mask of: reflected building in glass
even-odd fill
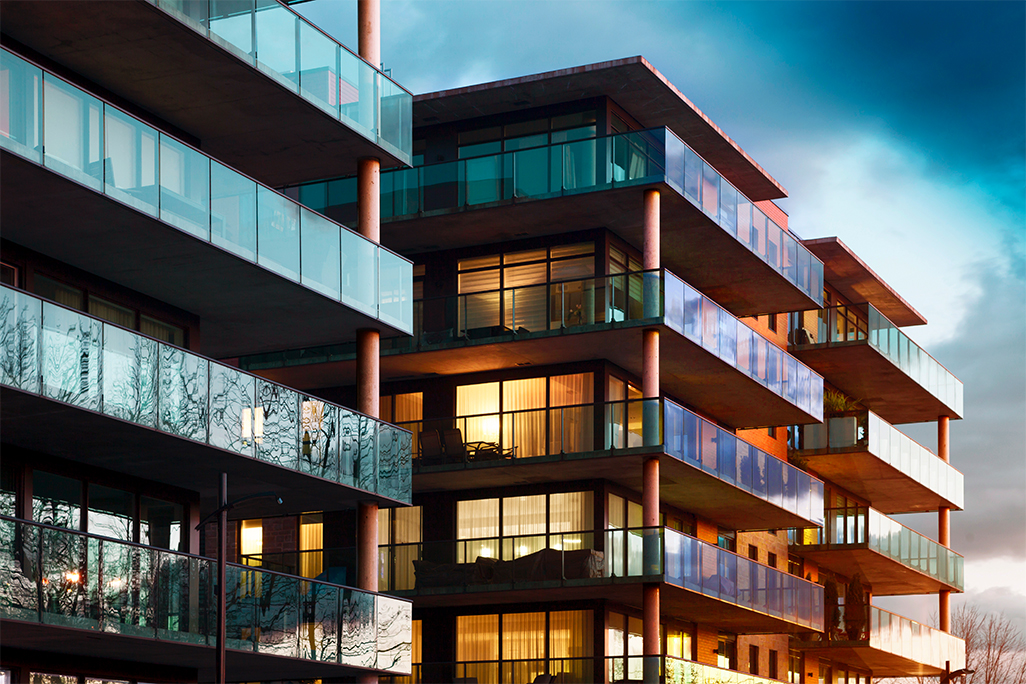
[[[238,364],[242,355],[321,344],[408,336],[413,328],[413,262],[382,244],[367,222],[360,231],[295,202],[279,188],[333,174],[407,167],[412,159],[412,96],[377,68],[379,48],[365,39],[358,55],[277,1],[136,1],[69,6],[5,1],[0,56],[0,148],[3,234],[0,297],[0,380],[3,460],[0,464],[0,682],[377,680],[379,676],[408,676],[412,669],[412,602],[378,591],[376,554],[348,573],[321,555],[327,538],[377,550],[377,511],[408,510],[412,494],[412,433],[382,419],[377,406],[248,372]],[[243,555],[297,549],[310,553],[289,573]],[[219,581],[221,478],[226,477],[225,578]],[[377,346],[366,352],[365,384],[378,385]]]
[[[963,558],[949,548],[949,513],[962,507],[962,475],[949,463],[948,422],[962,415],[962,384],[901,330],[926,321],[837,238],[803,239],[788,228],[784,188],[641,57],[415,96],[325,35],[277,2],[138,2],[113,8],[109,21],[137,22],[158,45],[185,42],[167,86],[198,88],[195,108],[145,86],[146,60],[132,80],[112,71],[86,40],[45,54],[38,13],[56,20],[61,10],[5,3],[6,135],[0,138],[5,199],[3,345],[5,534],[11,540],[3,619],[40,635],[55,624],[73,634],[102,633],[111,660],[123,636],[149,636],[153,651],[209,657],[216,617],[212,530],[192,531],[215,502],[218,472],[228,472],[230,497],[279,491],[283,506],[256,498],[231,511],[226,582],[229,662],[241,678],[343,678],[417,683],[766,682],[861,684],[891,676],[935,676],[964,666],[964,643],[947,633],[948,596],[963,589]],[[873,596],[937,594],[940,630],[881,609]],[[940,538],[928,539],[888,516],[936,511]],[[937,449],[918,444],[900,431],[902,423],[937,422]],[[283,106],[256,123],[236,103],[271,95]],[[178,680],[202,679],[209,665],[177,660]],[[214,66],[239,81],[225,93]],[[30,671],[32,650],[8,667]],[[60,229],[40,236],[38,214]]]

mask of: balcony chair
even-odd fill
[[[444,446],[446,460],[450,462],[466,462],[468,454],[460,428],[442,429],[442,438]]]
[[[422,465],[436,465],[444,462],[443,448],[439,434],[437,430],[424,430],[419,433],[420,459]]]

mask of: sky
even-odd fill
[[[951,423],[951,461],[965,476],[965,511],[952,513],[952,546],[966,557],[966,595],[954,598],[1008,614],[1026,631],[1026,439],[1026,2],[681,2],[582,0],[382,0],[382,56],[395,81],[417,94],[637,55],[642,55],[787,189],[790,197],[777,203],[789,214],[791,231],[804,238],[837,236],[930,321],[904,331],[965,384],[965,418]],[[356,49],[356,0],[312,0],[295,8],[352,49]],[[925,599],[876,599],[878,605],[929,623],[936,612],[936,597]],[[933,423],[899,427],[929,448],[936,448],[936,429]],[[936,538],[936,515],[901,516],[901,522]]]

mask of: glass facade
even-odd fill
[[[486,206],[519,198],[545,198],[600,191],[618,187],[665,182],[734,239],[815,302],[822,302],[823,264],[790,233],[778,225],[666,127],[550,144],[538,141],[543,145],[382,173],[381,219],[463,207]],[[355,177],[302,184],[293,189],[301,203],[325,214],[347,216],[355,215]],[[487,154],[487,147],[476,151]]]
[[[65,176],[192,235],[408,333],[413,330],[411,262],[295,202],[6,51],[0,49],[0,122],[7,120],[11,138],[0,135],[0,144],[9,150]],[[41,84],[43,95],[40,99],[37,82]]]

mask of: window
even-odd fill
[[[789,554],[788,561],[788,573],[797,576],[802,576],[802,561],[800,557],[793,554]]]
[[[790,650],[788,656],[788,680],[789,684],[800,684],[802,680],[802,655],[800,651]]]
[[[522,557],[546,548],[561,550],[593,549],[594,508],[592,491],[573,492],[461,501],[457,501],[457,539],[461,541],[457,546],[457,562],[473,562],[479,557],[509,560]]]
[[[242,520],[239,525],[239,554],[245,565],[258,566],[263,563],[259,558],[246,558],[254,555],[258,556],[263,553],[262,542],[262,519],[251,519],[249,520]]]
[[[125,541],[134,541],[135,496],[131,492],[93,484],[88,487],[88,508],[87,529],[90,533]]]
[[[601,311],[596,300],[593,278],[595,269],[594,244],[588,242],[463,259],[458,262],[459,312],[459,333],[471,337],[495,334],[506,331],[531,332],[596,322],[596,311]]]
[[[17,511],[17,485],[20,475],[13,464],[7,461],[0,461],[0,515],[12,517],[21,517],[16,515]],[[0,684],[4,684],[1,679]]]
[[[485,453],[489,448],[520,458],[551,454],[592,451],[594,439],[593,372],[558,376],[509,380],[458,386],[456,390],[456,425],[466,443],[479,442],[472,454]]]
[[[34,285],[35,293],[41,297],[77,310],[84,310],[84,294],[82,290],[50,278],[37,274],[34,278]]]
[[[749,674],[759,675],[759,647],[756,645],[749,645]]]
[[[0,283],[14,287],[18,287],[18,279],[19,271],[17,267],[6,263],[0,262]]]
[[[720,527],[718,531],[717,545],[719,547],[732,552],[736,552],[736,532],[732,530],[727,530]]]
[[[769,314],[767,317],[767,324],[769,331],[776,332],[778,328],[777,315],[775,314]]]
[[[630,680],[641,681],[643,677],[643,624],[641,619],[616,613],[609,613],[608,617],[607,638],[607,657],[612,659],[612,681],[623,681]]]
[[[775,569],[777,566],[777,554],[770,552],[767,557],[767,564]]]
[[[718,638],[717,653],[717,666],[721,668],[735,670],[737,669],[736,635],[721,633]]]
[[[578,660],[593,656],[593,613],[589,610],[562,611],[458,616],[456,625],[457,657],[456,677],[465,678],[473,677],[480,681],[531,681],[540,674],[559,671],[569,672],[573,681],[593,681],[590,661]]]
[[[768,675],[770,679],[778,679],[778,651],[774,650],[769,650],[768,667]]]
[[[166,501],[146,496],[140,496],[140,543],[171,550],[186,551],[188,534],[182,534],[186,529],[184,507],[180,504]]]
[[[299,516],[299,552],[300,562],[299,574],[304,577],[311,578],[318,578],[323,573],[323,515],[319,513],[310,513]]]
[[[380,416],[381,420],[398,425],[412,432],[412,449],[414,454],[420,454],[420,432],[423,428],[422,422],[423,416],[423,392],[414,392],[411,393],[381,395],[380,400]]]
[[[759,557],[758,548],[754,545],[749,544],[748,547],[748,557],[754,561],[758,561]]]
[[[77,530],[81,528],[83,483],[79,480],[41,471],[33,471],[32,477],[33,511],[33,520],[48,525]]]
[[[692,660],[693,658],[693,633],[691,629],[682,629],[674,627],[669,627],[665,629],[666,635],[666,655],[677,658]]]
[[[772,439],[776,439],[777,437],[777,427],[773,426],[775,427],[771,427],[767,428],[767,435]]]
[[[112,303],[101,298],[90,295],[88,298],[88,313],[93,316],[97,317],[123,327],[131,329],[135,329],[135,311]]]
[[[415,587],[414,560],[418,560],[422,540],[423,518],[422,507],[417,506],[392,509],[380,509],[378,515],[379,555],[379,591],[411,590]]]

